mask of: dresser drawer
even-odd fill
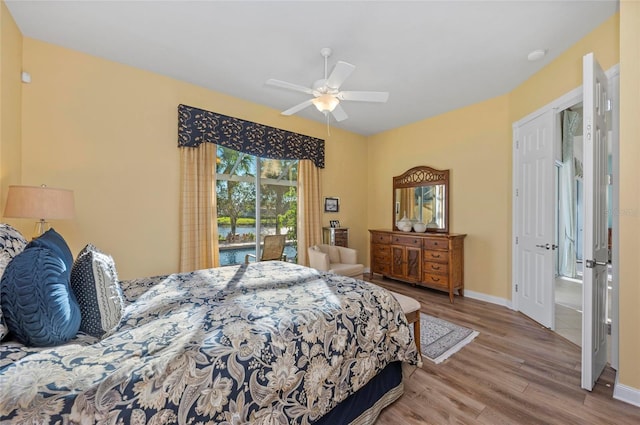
[[[408,246],[419,247],[419,249],[422,245],[422,239],[418,237],[404,236],[393,235],[392,242],[394,244]]]
[[[371,254],[372,260],[377,261],[390,261],[390,245],[371,244]]]
[[[449,252],[443,251],[435,251],[429,250],[431,251],[423,251],[423,254],[425,262],[431,261],[434,262],[444,263],[448,263],[449,259]]]
[[[434,238],[425,238],[423,242],[424,242],[424,248],[430,250],[443,250],[445,251],[449,249],[448,239]]]
[[[439,286],[447,288],[449,284],[448,277],[447,275],[443,275],[425,272],[423,275],[423,283],[427,285]]]
[[[425,261],[423,267],[423,271],[426,273],[440,274],[448,276],[448,272],[449,268],[447,263],[435,262],[429,261]]]
[[[378,244],[389,244],[391,241],[391,236],[390,234],[382,233],[378,233],[372,232],[371,235],[371,243]]]
[[[338,246],[348,247],[348,233],[344,232],[337,232],[335,235],[335,245]]]
[[[387,276],[391,275],[390,274],[390,267],[389,263],[382,263],[372,262],[371,267],[371,272]]]

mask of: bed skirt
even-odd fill
[[[389,364],[376,376],[356,393],[350,396],[327,414],[318,420],[315,424],[322,425],[348,424],[351,425],[369,425],[374,423],[383,408],[389,405],[399,398],[403,394],[402,367],[401,362],[397,361]]]

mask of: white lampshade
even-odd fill
[[[330,112],[334,110],[339,103],[339,99],[333,95],[327,94],[322,95],[312,99],[312,102],[315,106],[320,112]]]
[[[69,219],[74,218],[75,214],[73,191],[65,189],[51,188],[44,186],[9,186],[6,205],[4,212],[4,217],[13,218],[31,218],[40,219],[36,226],[36,236],[38,236],[48,229],[47,219]]]

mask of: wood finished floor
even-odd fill
[[[615,371],[608,366],[591,393],[581,389],[580,363],[581,355],[579,347],[521,314],[504,307],[468,298],[456,297],[454,305],[450,304],[447,294],[389,280],[381,280],[376,275],[375,283],[386,288],[415,298],[422,303],[422,312],[480,331],[480,335],[470,344],[438,366],[426,360],[422,368],[404,368],[410,375],[405,381],[405,394],[381,413],[375,425],[434,424],[574,424],[579,425],[594,424],[640,424],[640,408],[612,399]]]

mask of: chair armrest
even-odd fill
[[[249,264],[249,258],[253,258],[254,262],[256,260],[256,256],[253,254],[246,254],[245,257],[245,264]]]
[[[339,249],[341,263],[346,264],[357,264],[357,250],[350,248],[339,246],[336,247]]]
[[[312,268],[323,271],[329,271],[329,258],[328,254],[309,248],[308,251],[308,256],[311,269]]]

